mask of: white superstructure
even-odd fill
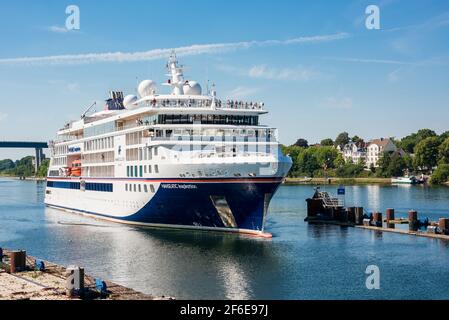
[[[163,227],[215,229],[256,233],[262,232],[270,199],[291,167],[291,159],[281,154],[276,129],[259,124],[259,117],[267,113],[263,103],[219,99],[214,89],[211,93],[203,94],[199,82],[184,80],[183,72],[173,53],[167,65],[170,78],[164,85],[172,90],[167,94],[159,94],[156,82],[149,80],[142,81],[138,87],[140,97],[113,92],[104,111],[98,112],[67,124],[57,135],[57,139],[51,144],[52,152],[45,201],[50,206],[126,223]]]

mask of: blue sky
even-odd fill
[[[186,76],[201,82],[204,89],[207,79],[216,83],[219,96],[264,101],[270,113],[262,119],[262,123],[280,128],[281,143],[290,144],[300,137],[316,142],[344,131],[369,139],[384,136],[401,137],[425,126],[440,132],[449,130],[449,2],[417,0],[349,1],[176,1],[18,1],[3,3],[0,12],[0,84],[2,100],[0,107],[0,140],[49,140],[66,121],[76,118],[93,102],[105,99],[109,90],[118,89],[134,94],[137,80],[149,79],[164,82],[166,49],[181,48],[180,61],[187,66]],[[65,32],[66,7],[73,3],[80,8],[80,31]],[[371,4],[380,6],[381,30],[368,30],[365,26],[365,8]],[[20,150],[0,150],[0,158],[16,158],[31,152]]]

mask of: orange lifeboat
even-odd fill
[[[70,171],[70,175],[72,176],[79,177],[81,176],[81,160],[76,160],[72,162],[72,166]]]

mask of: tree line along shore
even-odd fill
[[[334,140],[330,138],[323,140],[319,143],[311,145],[304,139],[298,139],[295,144],[288,146],[282,146],[283,153],[290,155],[294,163],[285,182],[290,183],[304,183],[325,182],[329,177],[331,183],[338,183],[338,181],[350,181],[354,183],[388,183],[390,178],[412,175],[430,177],[429,182],[433,184],[448,184],[449,178],[449,130],[439,135],[429,129],[422,129],[401,139],[387,138],[395,147],[390,151],[381,152],[376,162],[376,166],[367,164],[370,154],[368,150],[370,143],[357,136],[350,137],[347,132],[340,133]],[[348,145],[361,149],[365,148],[365,157],[360,157],[356,163],[350,158],[346,157],[342,151]]]

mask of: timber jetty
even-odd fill
[[[314,224],[329,224],[353,227],[384,232],[388,232],[449,240],[449,218],[441,218],[437,221],[419,220],[417,211],[411,209],[408,213],[408,218],[395,219],[395,208],[388,208],[385,213],[385,220],[381,212],[366,213],[363,207],[345,207],[342,200],[329,194],[328,192],[322,191],[317,187],[314,194],[311,198],[306,199],[307,205],[307,213],[306,222]],[[400,228],[396,228],[396,225],[401,225],[404,224],[408,225],[407,229]]]
[[[84,268],[76,266],[71,266],[65,267],[27,255],[24,250],[13,251],[0,248],[0,300],[172,300],[172,298],[166,297],[154,297],[114,283],[90,276],[84,273]]]

